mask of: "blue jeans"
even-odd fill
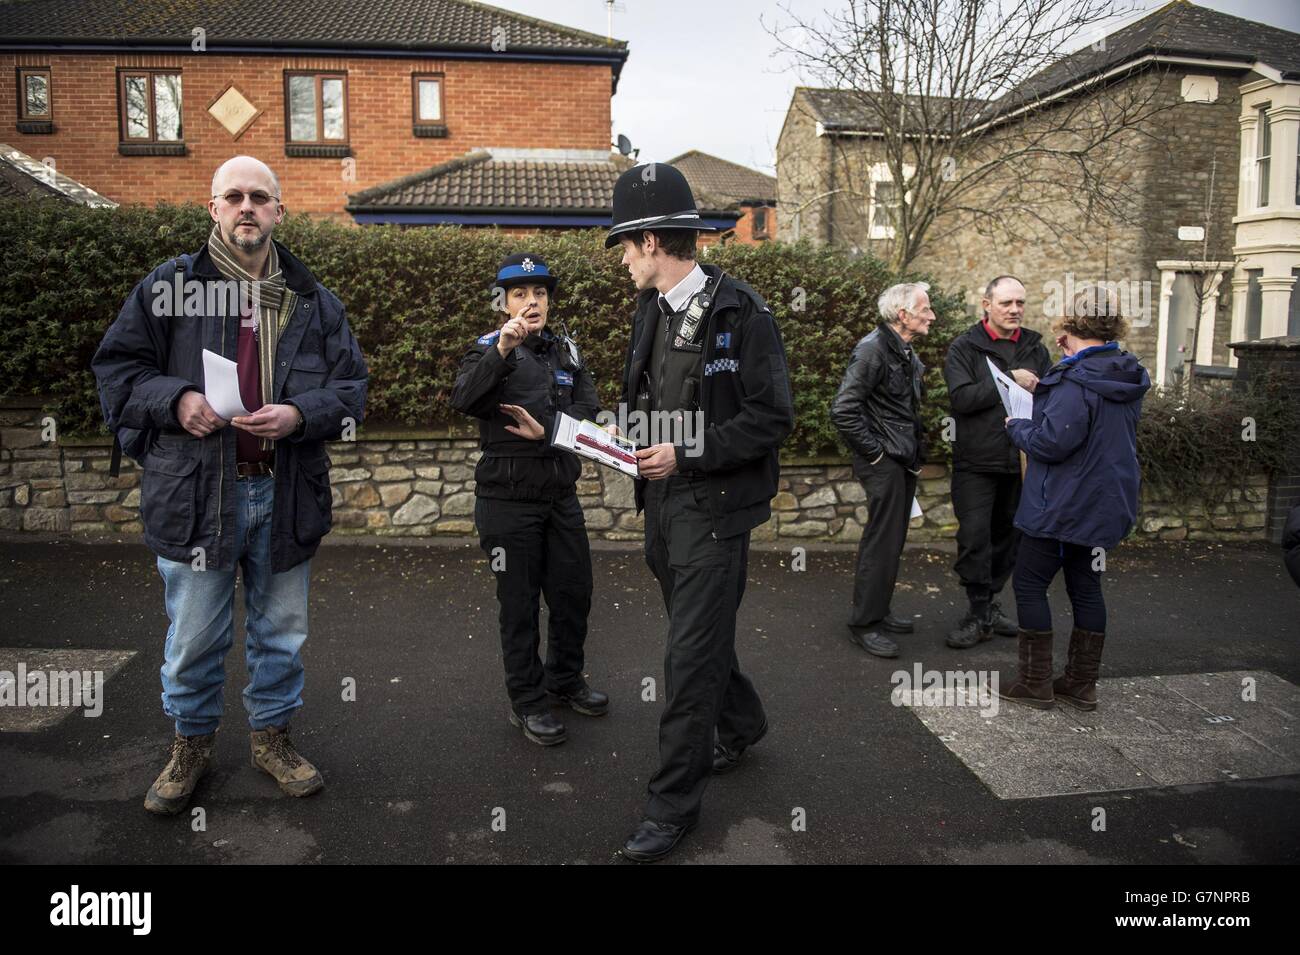
[[[304,673],[300,650],[307,637],[309,560],[281,573],[272,574],[270,546],[274,480],[270,475],[236,480],[236,563],[243,571],[247,630],[246,657],[250,681],[242,694],[252,730],[286,726],[295,710],[300,707]],[[165,661],[161,670],[163,710],[183,736],[206,735],[217,730],[223,711],[224,659],[233,642],[235,569],[223,570],[195,570],[192,564],[160,557],[156,561],[165,585],[165,603],[170,622],[165,645]]]

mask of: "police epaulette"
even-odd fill
[[[484,345],[493,345],[500,336],[500,330],[497,330],[482,336],[477,339],[477,344]]]

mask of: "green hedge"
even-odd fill
[[[488,292],[496,264],[507,252],[527,248],[544,256],[560,279],[555,315],[565,319],[592,368],[605,404],[615,403],[632,313],[633,288],[615,250],[603,249],[603,231],[574,232],[515,239],[496,231],[440,228],[349,227],[291,215],[276,233],[345,304],[371,370],[367,423],[434,427],[463,421],[445,403],[468,343],[498,324]],[[48,397],[64,434],[103,432],[90,358],[132,287],[160,261],[201,246],[209,230],[207,211],[197,206],[91,210],[60,203],[0,202],[0,395]],[[843,456],[845,452],[827,412],[855,341],[876,325],[876,297],[894,279],[880,261],[806,243],[712,246],[703,257],[753,285],[772,307],[784,336],[797,412],[797,429],[783,449],[787,456]],[[1209,395],[1151,394],[1138,437],[1146,480],[1188,494],[1199,494],[1280,464],[1283,434],[1295,425],[1285,395],[1215,391]],[[933,290],[937,319],[918,349],[927,368],[925,414],[936,456],[949,450],[939,438],[941,419],[949,413],[941,367],[948,343],[969,323],[958,294]],[[1257,420],[1256,441],[1241,441],[1241,418]]]
[[[466,346],[497,325],[489,290],[496,265],[506,253],[527,247],[545,257],[560,281],[555,314],[565,320],[592,368],[604,403],[616,403],[635,292],[616,250],[603,249],[603,231],[584,231],[515,239],[492,229],[353,227],[291,215],[275,233],[344,303],[371,370],[367,422],[431,427],[461,421],[445,404]],[[127,207],[94,211],[61,203],[0,203],[0,393],[49,396],[64,434],[103,430],[89,359],[132,287],[159,262],[203,244],[210,227],[206,209],[196,206]],[[845,454],[827,412],[855,341],[876,325],[876,298],[892,279],[880,261],[805,244],[711,247],[702,258],[751,283],[768,302],[779,321],[789,358],[798,421],[784,453],[805,456]],[[933,293],[938,319],[920,350],[931,396],[925,412],[935,433],[946,408],[941,370],[946,343],[966,325],[959,296]]]

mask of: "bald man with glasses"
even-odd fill
[[[162,704],[175,729],[168,762],[146,794],[145,809],[162,815],[182,812],[209,765],[223,710],[224,658],[232,645],[236,573],[244,577],[248,686],[243,690],[253,765],[271,775],[285,794],[305,797],[323,789],[323,775],[292,745],[288,723],[301,706],[311,558],[332,524],[327,442],[360,425],[369,373],[340,301],[271,234],[285,214],[279,181],[272,170],[254,157],[237,156],[223,164],[213,177],[208,206],[213,225],[204,247],[159,265],[131,293],[92,360],[105,419],[115,436],[113,474],[123,451],[142,465],[140,507],[145,543],[155,553],[170,622],[163,649]],[[242,409],[212,406],[205,374],[204,351],[234,363]]]

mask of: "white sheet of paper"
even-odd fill
[[[611,435],[594,422],[576,419],[561,412],[558,417],[553,444],[634,477],[638,475],[638,463],[635,457],[635,444],[627,439]]]
[[[986,361],[992,374],[1000,396],[1008,417],[1032,419],[1033,395],[1000,370],[987,356]]]
[[[919,499],[915,496],[912,505],[909,520],[914,519],[923,515],[922,509],[919,504]]]
[[[236,416],[241,416],[251,414],[244,406],[240,395],[236,362],[227,359],[205,348],[202,353],[204,372],[204,395],[209,404],[217,415],[227,421]]]

